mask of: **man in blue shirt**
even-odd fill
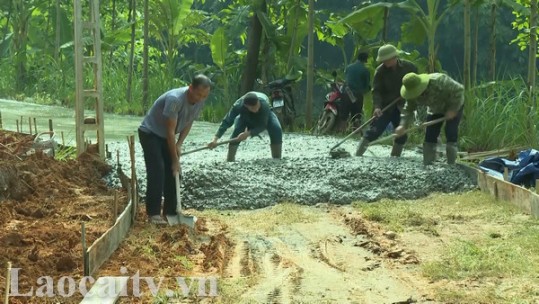
[[[199,115],[209,94],[211,85],[210,79],[203,75],[196,75],[189,86],[173,89],[166,92],[157,99],[142,122],[138,130],[139,138],[144,154],[147,178],[146,197],[146,209],[150,222],[157,224],[168,224],[161,216],[161,199],[164,195],[164,215],[177,215],[176,208],[176,197],[175,178],[180,172],[180,164],[179,159],[181,152],[181,146],[188,134],[194,121]],[[176,134],[180,134],[177,141]]]
[[[345,86],[351,90],[349,91],[345,89],[344,95],[345,107],[341,121],[345,122],[348,120],[348,116],[350,115],[354,124],[359,126],[362,116],[364,94],[370,90],[370,73],[365,65],[368,59],[368,53],[360,51],[357,58],[357,61],[347,66],[345,70]],[[347,93],[351,93],[352,97]]]
[[[282,129],[278,119],[271,110],[268,96],[263,93],[252,91],[239,98],[234,104],[223,120],[212,142],[207,145],[211,148],[214,148],[227,129],[234,125],[234,129],[231,138],[238,138],[237,142],[230,143],[228,149],[227,161],[234,161],[239,144],[250,136],[256,136],[267,129],[270,140],[270,145],[272,157],[280,160],[282,151]]]

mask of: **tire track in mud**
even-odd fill
[[[225,272],[229,278],[248,278],[250,283],[242,287],[241,298],[235,303],[395,303],[419,297],[411,283],[401,278],[384,264],[382,257],[358,245],[369,240],[369,236],[358,234],[342,221],[342,214],[330,214],[318,209],[319,217],[315,222],[284,224],[276,227],[275,232],[268,234],[261,231],[244,230],[240,227],[231,225],[230,237],[241,240],[235,243],[242,244],[235,249],[235,255]]]

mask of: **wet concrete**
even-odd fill
[[[332,158],[328,150],[341,139],[332,137],[320,137],[297,134],[284,134],[283,160],[271,160],[268,135],[263,133],[261,138],[252,138],[241,144],[235,162],[229,163],[225,161],[227,148],[226,144],[213,150],[201,151],[182,157],[182,201],[185,208],[248,209],[260,208],[283,202],[293,202],[310,205],[321,203],[347,204],[357,200],[373,202],[383,198],[402,199],[412,199],[422,197],[434,192],[458,192],[476,188],[473,182],[461,169],[440,162],[426,168],[422,164],[421,154],[407,149],[401,158],[389,158],[390,146],[376,146],[369,148],[364,157]],[[196,123],[192,134],[187,139],[183,149],[186,151],[201,147],[212,138],[217,125],[205,123]],[[140,145],[137,141],[136,148],[137,172],[141,195],[144,196],[145,186],[145,169]],[[122,167],[126,173],[130,171],[127,144],[122,143],[109,143],[109,148],[113,151],[119,148]],[[349,140],[340,147],[353,155],[357,140]],[[113,185],[119,184],[115,176],[109,176],[109,182]]]

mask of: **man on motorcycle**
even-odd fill
[[[399,126],[401,113],[399,107],[403,106],[404,102],[399,102],[382,113],[382,109],[396,99],[400,97],[400,91],[404,75],[411,72],[417,73],[417,68],[412,62],[398,58],[398,51],[392,44],[386,44],[379,48],[376,61],[381,63],[377,68],[374,75],[373,86],[373,92],[374,114],[377,118],[373,122],[363,137],[360,141],[356,152],[356,156],[362,156],[368,147],[370,142],[377,139],[386,129],[390,122],[395,127]],[[395,139],[392,147],[391,156],[400,157],[407,138],[406,134]]]
[[[368,52],[360,51],[357,58],[357,61],[347,66],[345,70],[345,92],[344,96],[345,105],[343,108],[341,122],[346,123],[350,114],[354,127],[358,127],[361,123],[363,104],[363,97],[370,89],[370,73],[365,65],[368,59]]]
[[[266,129],[270,138],[271,156],[276,159],[280,159],[282,151],[282,129],[277,117],[270,108],[268,96],[263,93],[252,91],[239,98],[233,105],[224,118],[213,140],[207,145],[212,149],[217,146],[217,141],[221,138],[228,128],[234,125],[234,129],[231,138],[238,138],[240,141],[230,143],[228,149],[227,161],[234,161],[239,144],[250,136],[257,136]]]

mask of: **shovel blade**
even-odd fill
[[[170,226],[172,226],[182,224],[186,225],[191,228],[194,228],[197,220],[197,216],[189,216],[181,214],[177,214],[179,215],[167,215],[167,220]]]

